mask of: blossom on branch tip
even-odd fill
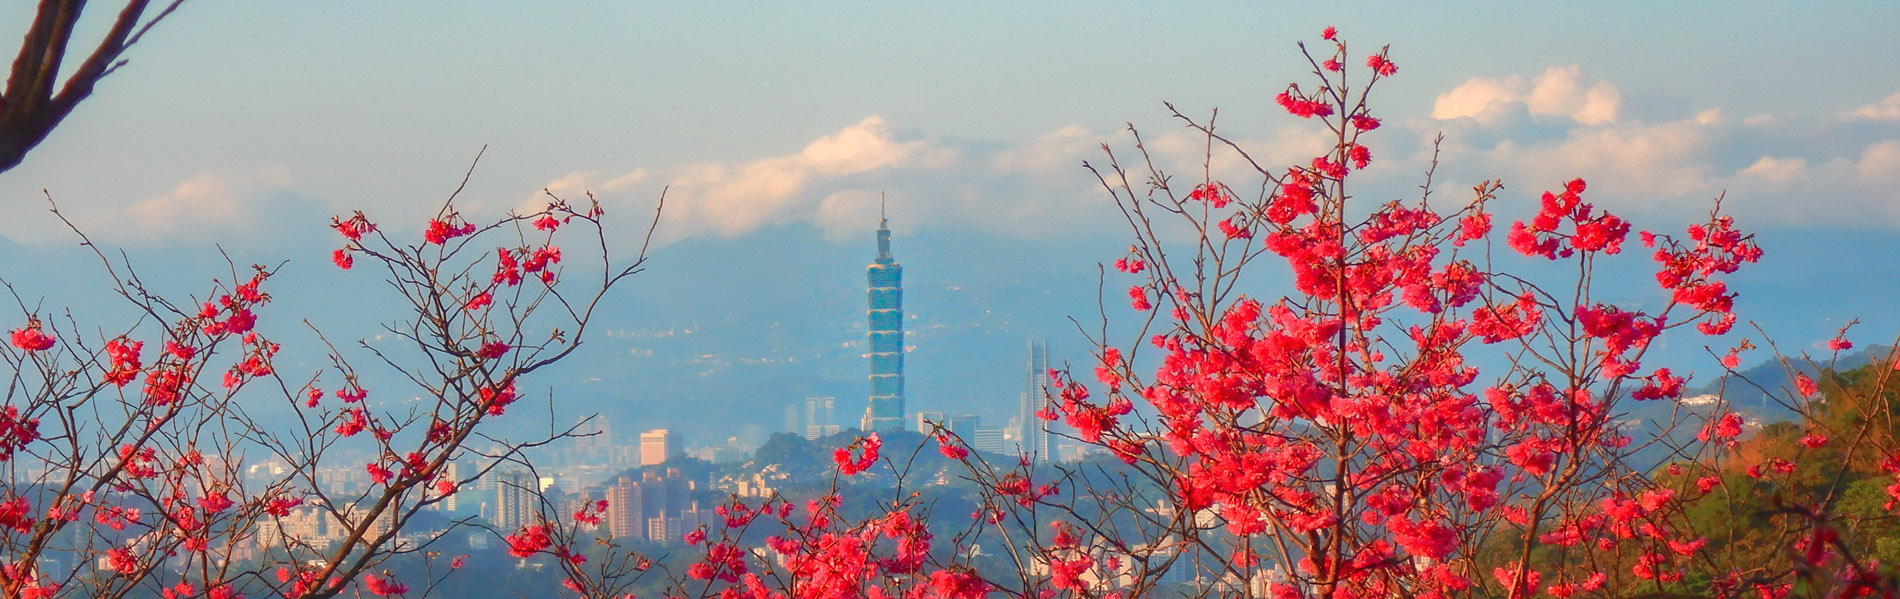
[[[1396,73],[1396,65],[1385,57],[1384,53],[1369,55],[1366,64],[1371,69],[1380,76],[1390,76]]]
[[[446,221],[438,219],[430,221],[424,232],[425,241],[430,244],[443,245],[449,240],[458,237],[469,235],[475,232],[476,228],[473,223],[466,223],[459,226],[453,225]]]
[[[466,303],[465,309],[470,312],[479,312],[488,307],[492,302],[492,296],[490,292],[484,291],[470,298]]]
[[[958,444],[948,434],[940,434],[936,437],[939,447],[940,453],[945,457],[952,460],[961,460],[967,457],[969,453],[968,449]]]
[[[1131,286],[1128,292],[1131,299],[1131,307],[1138,311],[1147,311],[1153,308],[1149,301],[1145,289],[1140,286]]]
[[[386,572],[381,575],[369,574],[365,576],[365,586],[371,594],[379,596],[404,595],[409,589],[407,585],[400,582]]]
[[[509,382],[505,387],[484,387],[479,390],[480,404],[490,416],[502,416],[505,412],[505,408],[517,399],[516,388],[513,382]]]
[[[863,472],[871,468],[879,458],[879,451],[882,445],[881,437],[877,433],[873,432],[855,442],[850,446],[838,448],[834,451],[833,458],[841,474],[849,476]],[[854,458],[852,450],[853,446],[861,449],[861,454]]]
[[[106,381],[122,388],[133,381],[142,367],[141,353],[143,342],[133,341],[120,337],[107,342],[105,351],[111,362],[111,368],[106,377]]]
[[[509,547],[509,554],[514,557],[521,558],[529,557],[550,547],[553,542],[547,527],[543,525],[522,527],[515,533],[504,538]]]
[[[52,348],[56,344],[56,339],[44,333],[41,329],[40,323],[36,320],[30,320],[26,327],[11,331],[13,346],[28,352],[44,351]]]
[[[492,360],[500,358],[508,352],[511,348],[509,344],[499,341],[490,341],[482,345],[477,354],[480,358]]]

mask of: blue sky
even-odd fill
[[[911,275],[946,288],[995,286],[1038,273],[1074,271],[1085,286],[1062,305],[1091,306],[1093,262],[1110,260],[1124,233],[1081,161],[1099,159],[1099,143],[1125,144],[1124,123],[1140,126],[1164,161],[1189,166],[1196,144],[1167,117],[1164,100],[1199,116],[1219,106],[1224,129],[1276,163],[1305,158],[1316,142],[1310,124],[1284,115],[1270,97],[1305,72],[1295,44],[1334,24],[1359,54],[1388,43],[1401,72],[1378,89],[1374,109],[1389,125],[1369,142],[1379,160],[1359,189],[1378,200],[1411,195],[1433,134],[1446,133],[1439,193],[1455,197],[1481,178],[1505,179],[1504,219],[1529,213],[1536,193],[1578,175],[1592,181],[1589,199],[1662,231],[1696,217],[1723,190],[1745,228],[1764,231],[1787,248],[1753,274],[1770,327],[1807,340],[1857,314],[1879,338],[1900,325],[1883,311],[1897,285],[1890,252],[1900,246],[1900,50],[1900,3],[1611,3],[1527,9],[1522,3],[1420,4],[1061,2],[885,3],[258,2],[190,1],[130,53],[132,59],[19,168],[0,175],[1,229],[14,257],[0,275],[52,287],[28,262],[72,252],[71,241],[41,209],[46,188],[99,240],[153,255],[195,255],[194,261],[152,267],[189,280],[217,242],[251,260],[319,270],[335,241],[324,228],[329,215],[362,208],[385,222],[417,221],[433,211],[480,148],[489,146],[462,208],[491,215],[532,202],[542,188],[599,194],[630,231],[664,184],[674,189],[661,237],[672,247],[799,248],[838,255],[833,288],[848,289],[863,275],[878,192],[889,194],[900,258],[934,266]],[[688,297],[622,324],[650,329],[695,322],[692,277],[709,272],[769,273],[774,265],[742,263],[748,252],[661,251],[667,266],[642,284]],[[1034,268],[959,261],[921,241],[960,237],[1046,260]],[[0,32],[23,30],[30,6],[0,8]],[[328,288],[330,271],[285,283]],[[1813,306],[1815,287],[1830,286],[1829,306]],[[87,22],[96,31],[109,15],[102,4]],[[800,319],[794,307],[763,321]]]
[[[1040,220],[1085,207],[1092,189],[1076,164],[1131,121],[1156,134],[1174,132],[1160,102],[1198,114],[1220,106],[1232,131],[1264,140],[1302,127],[1269,104],[1270,95],[1301,74],[1294,43],[1333,23],[1362,51],[1389,42],[1403,71],[1379,93],[1380,112],[1403,127],[1381,141],[1382,157],[1415,158],[1423,136],[1443,129],[1454,137],[1447,161],[1476,177],[1501,177],[1526,194],[1575,175],[1602,181],[1632,207],[1665,200],[1700,205],[1722,188],[1733,189],[1737,206],[1764,204],[1764,216],[1818,220],[1813,224],[1900,226],[1893,195],[1849,201],[1842,181],[1828,181],[1828,161],[1864,159],[1869,146],[1898,138],[1894,118],[1850,120],[1842,114],[1880,105],[1900,91],[1889,26],[1900,22],[1900,9],[1890,4],[1842,4],[1823,11],[1792,4],[1605,5],[1570,11],[1527,11],[1506,2],[1442,8],[1399,3],[1340,9],[1315,5],[1096,3],[895,3],[464,3],[456,4],[192,2],[134,50],[132,61],[23,166],[0,180],[0,194],[15,206],[44,187],[74,205],[105,208],[146,204],[149,218],[88,223],[102,233],[150,243],[205,242],[244,228],[291,226],[255,198],[292,196],[329,211],[369,206],[412,215],[433,204],[481,145],[491,146],[476,194],[499,210],[559,181],[636,203],[654,195],[642,185],[608,182],[644,169],[649,183],[699,181],[706,189],[684,189],[681,234],[741,234],[768,224],[804,221],[843,231],[863,225],[840,214],[877,188],[922,211],[902,227],[963,226],[1031,235],[966,213],[979,206]],[[840,135],[845,155],[818,173],[782,171],[799,165],[760,164]],[[1606,119],[1577,123],[1562,97],[1607,85],[1617,105]],[[25,243],[51,239],[33,219],[8,219],[0,234]],[[19,30],[29,11],[23,5],[0,13],[0,30]],[[1474,78],[1488,79],[1447,111],[1438,106]],[[1818,215],[1765,207],[1793,201],[1822,204]],[[760,191],[794,183],[798,189],[756,207]],[[1540,112],[1526,97],[1551,78],[1546,108]],[[1004,173],[982,162],[1013,159],[1032,167]],[[1491,101],[1490,119],[1432,118],[1481,111]],[[1059,193],[1022,193],[1023,179]],[[1754,179],[1736,176],[1765,157]],[[705,212],[687,205],[706,195]]]

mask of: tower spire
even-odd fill
[[[891,264],[895,261],[890,249],[891,237],[885,210],[885,202],[884,193],[880,191],[880,225],[876,232],[878,251],[876,263],[881,264]]]

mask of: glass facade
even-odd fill
[[[1033,339],[1028,342],[1028,357],[1025,389],[1021,396],[1018,419],[1017,437],[1021,454],[1038,463],[1046,461],[1051,457],[1048,423],[1036,415],[1049,403],[1044,394],[1049,382],[1047,350],[1046,342]]]
[[[863,424],[864,428],[877,431],[902,430],[907,426],[904,392],[904,341],[902,299],[902,267],[895,260],[890,250],[890,233],[887,220],[881,219],[877,235],[878,253],[874,261],[867,269],[867,316],[869,327],[869,404]]]

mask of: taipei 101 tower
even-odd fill
[[[904,341],[902,299],[902,267],[895,260],[891,252],[891,235],[880,198],[880,225],[876,232],[878,252],[873,263],[867,267],[870,383],[869,404],[860,428],[866,431],[891,431],[904,429],[906,418],[904,390]]]

